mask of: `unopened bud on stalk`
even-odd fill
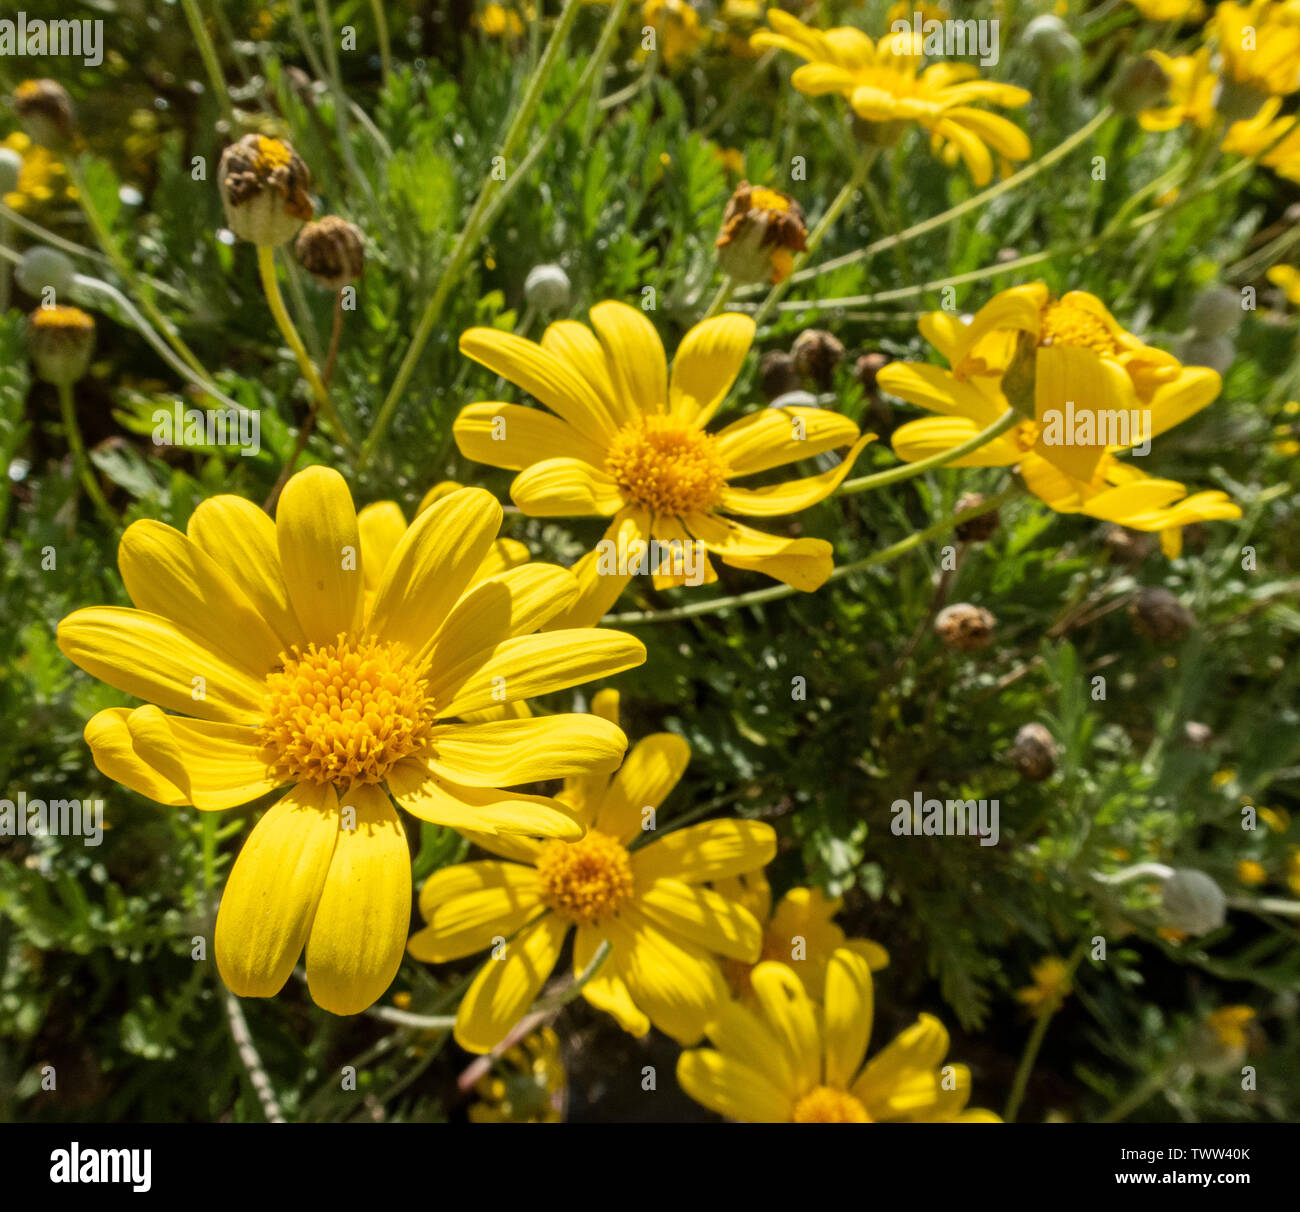
[[[963,542],[985,542],[996,532],[1000,525],[1000,515],[996,508],[984,513],[978,514],[958,524],[955,528],[956,537]],[[985,498],[979,493],[965,493],[956,502],[955,513],[959,515],[964,512],[982,505]]]
[[[1202,338],[1214,338],[1230,334],[1237,328],[1241,318],[1241,299],[1238,293],[1224,286],[1219,285],[1208,288],[1200,293],[1193,302],[1189,311],[1189,321],[1196,335]]]
[[[835,369],[845,356],[845,346],[832,334],[823,330],[806,330],[798,335],[792,346],[791,353],[795,367],[799,373],[810,378],[823,390],[829,390]]]
[[[308,193],[312,184],[310,171],[289,143],[277,138],[250,133],[224,150],[219,167],[219,187],[229,228],[240,238],[261,246],[283,245],[297,234],[303,223],[311,219],[314,208]]]
[[[1173,642],[1182,638],[1196,623],[1195,617],[1172,592],[1161,587],[1147,587],[1140,590],[1129,607],[1129,612],[1135,631],[1140,635],[1158,642]]]
[[[526,303],[540,312],[547,313],[567,310],[570,302],[570,280],[563,268],[555,264],[538,265],[529,271],[524,284],[524,294]]]
[[[318,283],[329,291],[337,292],[359,280],[363,273],[365,260],[363,238],[360,229],[338,216],[328,215],[318,221],[306,223],[300,231],[295,243],[295,253],[299,262]]]
[[[855,376],[859,382],[868,393],[876,394],[878,390],[877,377],[880,371],[890,364],[891,360],[887,354],[879,351],[874,351],[862,355],[857,359],[854,369]]]
[[[1048,66],[1057,66],[1076,58],[1081,54],[1081,44],[1070,32],[1060,17],[1053,14],[1045,14],[1032,19],[1024,28],[1023,39],[1032,53]]]
[[[1057,745],[1050,731],[1040,723],[1029,723],[1019,729],[1013,746],[1009,752],[1010,759],[1022,778],[1032,782],[1040,782],[1049,778],[1055,769],[1057,753]]]
[[[1145,56],[1127,64],[1116,77],[1110,96],[1111,103],[1119,112],[1131,117],[1161,104],[1167,96],[1171,82],[1168,75],[1158,62]]]
[[[992,640],[997,619],[989,610],[966,603],[959,603],[947,607],[938,614],[934,623],[934,630],[946,647],[959,651],[975,651],[987,647]]]
[[[1201,936],[1220,928],[1226,919],[1227,902],[1223,892],[1210,876],[1197,869],[1179,868],[1163,883],[1161,897],[1164,925],[1191,936]]]
[[[21,123],[34,142],[47,147],[57,148],[71,139],[75,129],[74,111],[69,95],[62,85],[51,79],[24,80],[13,91],[13,104]]]
[[[1225,374],[1233,364],[1236,352],[1234,339],[1228,335],[1209,337],[1193,334],[1190,338],[1184,341],[1179,352],[1180,359],[1185,365],[1209,367],[1221,375]]]
[[[798,389],[799,379],[795,367],[794,360],[789,354],[779,350],[772,350],[762,355],[759,365],[760,388],[765,398],[770,401]]]
[[[27,343],[38,378],[56,386],[72,385],[85,374],[94,348],[95,326],[93,318],[77,308],[65,306],[38,307],[29,318],[27,326]]]
[[[35,297],[40,297],[48,289],[53,290],[56,300],[70,293],[76,271],[69,257],[54,249],[42,245],[27,250],[14,271],[15,279],[24,292]]]

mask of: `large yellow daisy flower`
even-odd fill
[[[555,777],[617,768],[627,741],[615,723],[577,714],[468,723],[457,718],[629,668],[645,660],[641,642],[620,632],[584,630],[533,633],[577,594],[571,573],[551,565],[504,567],[512,555],[496,546],[502,508],[482,489],[461,489],[429,507],[385,549],[382,509],[360,526],[346,483],[336,472],[313,466],[286,484],[274,521],[239,496],[218,496],[198,505],[184,534],[156,521],[137,521],[120,540],[119,568],[135,609],[102,605],[75,611],[57,629],[60,650],[87,672],[148,705],[100,711],[84,730],[98,768],[111,778],[160,803],[218,810],[244,804],[287,784],[291,789],[258,820],[231,870],[216,923],[215,957],[224,981],[239,996],[273,996],[282,988],[305,946],[307,982],[315,1002],[336,1014],[358,1013],[382,995],[400,966],[409,922],[411,885],[408,843],[390,795],[420,820],[481,831],[577,839],[585,827],[566,806],[550,798],[501,790]],[[367,561],[381,573],[371,595],[366,593]]]
[[[1020,87],[978,79],[975,67],[943,62],[922,70],[923,57],[913,35],[887,34],[875,42],[855,27],[840,27],[823,32],[812,28],[774,6],[766,14],[772,29],[755,32],[750,41],[756,47],[785,49],[808,61],[794,72],[790,81],[800,91],[813,96],[835,93],[845,97],[859,121],[873,126],[880,141],[888,143],[907,123],[916,123],[931,133],[935,140],[955,147],[978,185],[991,181],[993,164],[990,147],[1012,162],[1028,158],[1032,149],[1026,134],[1004,117],[973,107],[975,101],[1013,108],[1025,105],[1032,95]]]
[[[821,998],[827,961],[834,951],[845,946],[863,957],[873,972],[888,966],[889,954],[881,945],[866,939],[848,939],[843,929],[833,920],[843,907],[842,898],[828,898],[816,887],[791,887],[773,907],[770,886],[761,871],[712,883],[715,890],[747,907],[764,928],[759,961],[776,960],[787,964],[800,978],[811,997]],[[751,997],[750,974],[754,965],[737,960],[726,960],[722,968],[733,993],[740,997]]]
[[[476,861],[445,868],[432,875],[420,891],[419,906],[427,925],[411,937],[409,949],[418,960],[448,962],[494,947],[459,1006],[454,1033],[461,1046],[472,1052],[490,1052],[524,1014],[557,963],[569,930],[576,930],[573,954],[575,972],[587,968],[602,943],[611,943],[611,956],[581,991],[587,1002],[610,1014],[630,1033],[643,1036],[652,1024],[684,1044],[694,1043],[727,990],[715,955],[752,962],[761,947],[761,928],[750,912],[706,884],[762,868],[775,854],[775,832],[764,823],[733,819],[712,820],[670,832],[639,848],[632,843],[654,829],[656,811],[684,773],[691,752],[682,738],[662,732],[639,741],[613,779],[598,774],[566,781],[561,797],[589,830],[579,842],[475,836],[483,848],[510,861]],[[618,720],[618,695],[601,691],[592,710],[612,724]]]
[[[836,949],[827,962],[822,1002],[814,1001],[790,967],[777,961],[758,964],[752,975],[756,1009],[733,1001],[724,1006],[706,1032],[715,1048],[684,1051],[678,1060],[677,1075],[683,1090],[696,1101],[726,1117],[745,1122],[863,1123],[896,1120],[916,1122],[1001,1122],[990,1111],[967,1108],[972,1078],[964,1065],[942,1064],[950,1041],[940,1021],[926,1014],[864,1065],[874,1012],[872,976],[867,959],[849,949]]]
[[[609,558],[604,552],[630,553],[641,543],[681,544],[695,542],[730,565],[761,572],[807,592],[822,586],[832,570],[832,548],[822,539],[770,536],[724,516],[725,512],[767,518],[799,511],[824,499],[837,488],[872,435],[860,436],[854,423],[831,411],[806,407],[767,409],[749,414],[712,435],[704,429],[726,397],[749,351],[756,327],[750,318],[732,313],[698,323],[683,337],[669,376],[660,336],[641,311],[609,300],[590,309],[592,329],[572,320],[551,324],[538,344],[502,330],[475,327],[461,336],[460,351],[532,394],[556,415],[508,403],[480,402],[463,409],[453,427],[457,444],[466,458],[520,472],[511,485],[511,497],[524,513],[539,517],[597,515],[611,518],[603,543],[573,567],[583,590],[577,606],[560,617],[565,626],[595,623],[612,605],[634,574],[634,560]],[[837,467],[815,476],[754,489],[737,486],[732,481],[850,444],[851,448]],[[664,560],[652,569],[655,588],[688,583],[689,568]],[[717,580],[706,554],[700,551],[699,583]]]
[[[1287,13],[1284,6],[1271,0],[1254,0],[1246,4],[1225,0],[1217,5],[1211,22],[1225,80],[1264,96],[1284,96],[1300,90],[1300,26]]]
[[[1176,481],[1151,478],[1114,455],[1172,428],[1208,405],[1219,393],[1220,375],[1206,367],[1183,367],[1173,355],[1146,345],[1122,328],[1097,297],[1075,290],[1053,301],[1044,283],[1036,283],[1004,290],[968,320],[946,312],[928,313],[918,324],[923,335],[946,358],[951,369],[920,363],[893,363],[878,374],[881,388],[939,416],[907,422],[892,435],[895,453],[912,463],[947,451],[975,437],[1015,405],[1033,415],[970,454],[952,461],[954,466],[1018,466],[1027,487],[1058,512],[1078,512],[1145,531],[1172,531],[1191,522],[1240,517],[1240,511],[1221,491],[1186,496],[1186,488]],[[1122,420],[1128,429],[1124,442],[1113,441]],[[1025,341],[1032,356],[1025,367]]]

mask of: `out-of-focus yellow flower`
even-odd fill
[[[1285,810],[1262,807],[1257,809],[1257,815],[1273,833],[1284,833],[1290,828],[1290,816]]]
[[[517,12],[498,3],[488,3],[480,14],[476,14],[472,20],[482,33],[489,37],[514,38],[521,36],[525,29],[524,21]]]
[[[1288,301],[1293,305],[1300,306],[1300,270],[1293,266],[1287,265],[1278,265],[1269,269],[1267,273],[1268,280],[1282,289]]]
[[[812,97],[836,92],[847,100],[856,117],[862,139],[886,145],[896,142],[909,124],[916,123],[932,134],[932,152],[941,153],[946,145],[954,146],[978,185],[988,184],[994,172],[990,147],[1010,162],[1027,159],[1032,149],[1025,133],[1004,117],[973,107],[975,101],[1013,108],[1027,104],[1032,94],[1018,87],[979,79],[976,68],[942,61],[922,70],[924,56],[915,33],[888,34],[874,42],[857,28],[842,27],[823,32],[805,25],[780,9],[771,8],[767,15],[771,30],[760,30],[750,39],[756,47],[788,50],[807,61],[791,75],[792,85]]]
[[[1148,19],[1156,21],[1199,21],[1205,17],[1205,7],[1202,0],[1129,0]]]
[[[758,962],[770,959],[786,964],[800,979],[811,997],[821,999],[827,961],[837,948],[847,948],[863,957],[873,972],[888,966],[889,954],[880,944],[864,939],[848,939],[841,927],[833,920],[843,907],[841,898],[828,898],[816,888],[799,887],[789,890],[773,909],[770,888],[762,871],[714,882],[714,889],[747,908],[763,927],[763,943]],[[755,965],[729,959],[723,963],[723,973],[735,996],[745,998],[752,994],[750,975]]]
[[[684,0],[645,0],[642,7],[642,18],[645,25],[655,28],[661,58],[665,65],[671,68],[695,52],[705,39],[705,34],[694,6]]]
[[[1068,966],[1064,960],[1055,956],[1046,956],[1031,968],[1033,983],[1016,991],[1015,997],[1035,1015],[1050,1006],[1053,1013],[1059,1008],[1059,1004],[1071,991]]]
[[[1261,163],[1286,179],[1300,183],[1300,128],[1294,115],[1279,115],[1282,104],[1280,97],[1270,97],[1252,117],[1233,123],[1224,136],[1222,151],[1244,156],[1259,156]]]
[[[1226,0],[1217,5],[1211,26],[1222,65],[1221,70],[1225,80],[1263,96],[1285,96],[1300,89],[1300,25],[1283,15],[1282,6],[1271,0],[1255,0],[1247,5]]]
[[[1236,778],[1236,770],[1226,768],[1215,772],[1211,777],[1211,786],[1216,790],[1221,790]]]
[[[481,1099],[468,1109],[469,1120],[476,1123],[557,1123],[562,1121],[567,1092],[567,1073],[561,1057],[559,1041],[553,1029],[547,1027],[526,1037],[521,1043],[508,1049],[496,1060],[493,1071],[480,1078],[474,1087]]]
[[[1241,859],[1236,864],[1236,875],[1239,882],[1252,887],[1261,885],[1267,881],[1267,872],[1264,865],[1255,860]]]
[[[1293,894],[1300,897],[1300,846],[1294,846],[1290,848],[1286,862],[1285,877],[1287,885]]]
[[[1245,1049],[1248,1041],[1247,1027],[1255,1018],[1254,1008],[1242,1005],[1222,1007],[1208,1015],[1205,1021],[1218,1043],[1227,1049]]]
[[[727,171],[737,176],[743,176],[745,172],[745,157],[742,150],[735,148],[714,147],[713,153]]]
[[[1203,129],[1209,126],[1215,117],[1214,99],[1218,81],[1211,65],[1209,47],[1203,47],[1194,54],[1176,57],[1152,50],[1148,55],[1165,73],[1169,82],[1165,105],[1139,112],[1139,124],[1148,131],[1168,131],[1184,123],[1191,123]]]
[[[29,210],[60,196],[75,196],[67,183],[66,169],[60,161],[43,146],[34,143],[28,135],[22,132],[14,132],[0,142],[0,147],[17,153],[22,161],[17,188],[3,197],[4,203],[15,210]]]

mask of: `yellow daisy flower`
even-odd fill
[[[1259,109],[1253,117],[1233,123],[1226,132],[1222,146],[1224,152],[1245,156],[1262,155],[1260,162],[1283,178],[1300,183],[1300,128],[1294,115],[1279,116],[1282,104],[1281,98],[1271,96]]]
[[[666,66],[673,67],[692,54],[704,42],[705,34],[694,6],[686,0],[644,0],[642,7],[642,21],[644,26],[653,27],[657,33],[662,60]]]
[[[991,1111],[967,1108],[972,1078],[966,1065],[942,1064],[949,1045],[948,1033],[938,1020],[926,1014],[864,1065],[874,1012],[871,969],[865,957],[842,947],[829,956],[820,1004],[811,997],[790,967],[776,962],[762,962],[753,971],[755,1009],[734,1001],[725,1004],[706,1032],[714,1048],[687,1050],[679,1058],[676,1076],[689,1097],[721,1115],[744,1122],[864,1123],[897,1120],[916,1122],[1001,1122]]]
[[[1205,7],[1202,0],[1129,0],[1147,19],[1157,21],[1201,21],[1205,15]]]
[[[1287,299],[1292,305],[1300,306],[1300,269],[1289,265],[1278,265],[1269,269],[1266,276],[1269,281],[1282,289]]]
[[[1266,869],[1263,864],[1255,860],[1241,859],[1236,862],[1236,874],[1239,882],[1248,886],[1258,886],[1264,884],[1268,878]]]
[[[1173,427],[1207,406],[1219,393],[1221,377],[1210,368],[1182,366],[1175,356],[1149,346],[1122,328],[1097,297],[1076,290],[1054,300],[1041,282],[1002,291],[968,320],[947,312],[930,312],[918,322],[922,335],[947,359],[951,370],[929,364],[896,362],[878,372],[877,385],[898,397],[940,415],[904,423],[892,436],[893,449],[902,460],[913,463],[968,442],[1014,406],[1026,412],[1026,419],[979,449],[952,462],[954,466],[1017,466],[1029,490],[1059,513],[1078,513],[1145,531],[1169,532],[1166,551],[1175,552],[1181,527],[1192,522],[1240,517],[1240,510],[1220,491],[1188,495],[1182,483],[1149,477],[1113,456]]]
[[[1066,962],[1057,956],[1047,956],[1034,965],[1031,971],[1034,983],[1017,991],[1015,997],[1035,1015],[1050,1005],[1054,1011],[1059,1008],[1059,1002],[1069,995],[1071,988]]]
[[[832,546],[820,539],[771,536],[723,516],[726,512],[768,518],[806,509],[834,493],[873,434],[860,436],[854,423],[831,411],[808,407],[758,410],[712,434],[705,429],[737,377],[755,335],[751,318],[731,313],[698,323],[683,337],[669,376],[660,336],[641,311],[608,300],[590,309],[592,329],[572,320],[551,324],[539,344],[497,329],[473,328],[461,336],[460,351],[533,395],[556,415],[509,403],[479,402],[463,408],[452,429],[460,451],[471,460],[520,472],[511,485],[511,497],[524,514],[539,517],[598,515],[612,519],[601,544],[573,567],[583,590],[577,607],[560,617],[565,625],[585,624],[603,617],[633,576],[636,565],[627,555],[654,539],[680,554],[693,541],[701,559],[692,581],[708,584],[717,577],[702,547],[732,566],[759,571],[806,592],[820,588],[832,571]],[[758,488],[734,486],[734,480],[852,444],[837,467],[807,478]],[[689,583],[684,559],[651,565],[655,588]]]
[[[419,820],[478,831],[578,839],[585,826],[557,800],[502,790],[551,778],[616,769],[627,740],[611,722],[578,713],[484,723],[456,721],[476,712],[618,672],[643,662],[646,650],[635,638],[611,631],[579,630],[532,634],[576,595],[572,574],[541,563],[508,568],[496,543],[502,508],[482,489],[463,489],[430,507],[383,552],[381,516],[373,511],[363,528],[341,475],[316,466],[292,476],[281,494],[275,522],[242,497],[218,496],[198,505],[184,534],[156,521],[137,521],[122,535],[118,564],[135,609],[101,605],[76,611],[58,625],[58,647],[80,668],[147,705],[100,711],[84,730],[96,764],[105,775],[160,803],[217,811],[247,803],[288,784],[291,790],[263,814],[245,841],[228,879],[215,928],[215,959],[225,983],[240,996],[273,996],[283,987],[305,946],[308,986],[317,1005],[338,1014],[358,1013],[381,996],[398,970],[407,938],[411,888],[408,842],[390,795]],[[382,572],[370,596],[366,591],[369,563]]]
[[[570,930],[576,930],[573,954],[575,972],[587,968],[603,941],[611,943],[612,954],[581,993],[590,1004],[611,1014],[630,1034],[644,1035],[652,1024],[685,1045],[699,1040],[702,1027],[727,992],[715,955],[752,961],[761,946],[761,928],[749,911],[705,885],[763,867],[775,854],[775,833],[767,824],[735,819],[713,820],[672,831],[642,847],[633,846],[685,770],[691,752],[682,738],[662,732],[639,741],[613,779],[600,774],[567,780],[560,796],[588,831],[577,843],[469,835],[484,849],[509,861],[485,860],[454,865],[434,873],[420,890],[419,907],[427,925],[411,937],[408,950],[418,959],[442,964],[494,947],[459,1006],[454,1035],[468,1052],[490,1052],[523,1016],[555,966]],[[614,692],[600,692],[593,702],[594,715],[616,726],[619,699]]]
[[[16,188],[2,197],[4,204],[15,210],[29,209],[69,192],[65,166],[43,146],[34,143],[28,135],[22,132],[15,132],[0,141],[0,147],[17,153],[22,161]]]
[[[484,1075],[474,1086],[481,1099],[468,1109],[468,1118],[474,1123],[558,1123],[562,1121],[567,1095],[567,1073],[560,1054],[559,1040],[553,1029],[547,1027],[528,1036],[518,1044],[508,1049],[496,1060],[493,1072]]]
[[[818,888],[792,887],[773,908],[770,887],[762,871],[714,882],[713,889],[748,908],[764,929],[759,961],[773,960],[785,963],[798,975],[811,997],[820,998],[824,986],[826,964],[833,951],[844,947],[864,957],[873,973],[889,964],[888,952],[880,944],[864,939],[848,939],[841,927],[832,920],[843,908],[842,898],[827,898]],[[738,960],[725,960],[722,969],[732,992],[739,997],[751,997],[750,974],[754,965]]]
[[[1215,97],[1219,82],[1211,66],[1210,49],[1202,46],[1195,54],[1176,57],[1157,51],[1149,52],[1148,57],[1156,62],[1167,76],[1169,84],[1164,104],[1156,108],[1140,111],[1138,120],[1143,129],[1155,132],[1172,130],[1184,123],[1191,123],[1204,130],[1215,120]]]
[[[775,7],[766,14],[772,29],[755,32],[750,41],[756,47],[788,50],[807,61],[790,78],[795,88],[813,97],[836,92],[848,101],[865,139],[890,145],[913,122],[930,132],[935,143],[953,145],[979,186],[992,179],[993,163],[990,146],[1008,161],[1025,160],[1032,150],[1027,135],[1007,119],[972,106],[975,101],[1013,108],[1025,105],[1032,94],[1019,87],[978,79],[978,70],[968,65],[940,62],[922,70],[923,56],[913,34],[887,34],[875,42],[855,27],[839,27],[822,33]]]
[[[1225,0],[1217,5],[1211,24],[1225,81],[1259,95],[1261,102],[1265,96],[1285,96],[1300,89],[1300,26],[1285,16],[1281,6],[1270,0],[1254,0],[1246,4]]]
[[[525,28],[524,23],[519,14],[499,3],[487,3],[480,14],[475,14],[471,21],[487,36],[507,39],[516,38],[522,35]]]
[[[1254,1008],[1242,1005],[1220,1007],[1206,1017],[1206,1023],[1218,1042],[1225,1048],[1236,1049],[1245,1049],[1248,1042],[1248,1027],[1255,1017]]]

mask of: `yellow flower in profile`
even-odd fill
[[[1258,94],[1261,101],[1267,96],[1281,97],[1300,90],[1300,26],[1284,14],[1283,7],[1272,0],[1254,0],[1246,4],[1225,0],[1217,5],[1211,24],[1225,82],[1241,87],[1250,94]]]
[[[216,496],[197,507],[184,534],[156,521],[135,521],[120,540],[119,568],[135,608],[91,607],[73,612],[57,628],[60,650],[83,670],[147,705],[107,709],[92,717],[84,733],[101,772],[154,801],[214,811],[248,803],[287,784],[291,789],[262,815],[244,843],[226,884],[216,924],[215,959],[225,983],[240,996],[275,996],[305,949],[308,986],[317,1005],[338,1014],[357,1014],[383,994],[401,963],[410,918],[411,868],[407,839],[390,795],[418,820],[482,832],[578,839],[585,826],[564,803],[501,788],[617,768],[627,740],[611,722],[580,714],[461,723],[469,714],[625,670],[644,661],[645,648],[630,635],[588,629],[534,634],[577,593],[571,573],[553,566],[529,563],[503,572],[496,542],[502,507],[482,489],[462,489],[424,511],[382,557],[364,537],[347,485],[337,472],[316,466],[294,474],[282,491],[275,520],[237,496]],[[382,570],[376,590],[367,596],[367,560]],[[371,541],[382,529],[381,515],[366,524]]]
[[[820,998],[824,987],[826,962],[834,951],[844,947],[864,957],[873,973],[889,964],[888,952],[880,944],[864,939],[848,939],[843,929],[832,919],[844,908],[842,898],[827,898],[818,888],[792,887],[773,908],[770,887],[762,871],[713,883],[713,889],[746,907],[763,927],[763,939],[758,961],[775,960],[786,964],[797,974],[811,997]],[[751,996],[750,974],[754,964],[728,959],[722,967],[732,993],[739,997]]]
[[[1264,884],[1267,880],[1267,872],[1264,865],[1255,860],[1241,859],[1236,862],[1236,875],[1239,882],[1247,886],[1258,886]]]
[[[35,143],[24,132],[15,132],[0,141],[0,147],[15,153],[22,159],[16,187],[0,199],[12,209],[21,211],[31,209],[57,197],[70,194],[65,166],[43,146]]]
[[[1203,19],[1206,11],[1202,0],[1129,0],[1147,19],[1157,21],[1199,21]]]
[[[1201,410],[1219,394],[1221,376],[1207,367],[1184,367],[1173,355],[1147,345],[1122,328],[1096,296],[1075,290],[1053,300],[1043,282],[1005,289],[968,320],[942,311],[921,317],[919,331],[947,360],[951,369],[920,363],[895,362],[878,372],[879,387],[937,415],[904,423],[892,436],[895,454],[913,463],[962,445],[1015,407],[1026,417],[1005,433],[952,463],[956,466],[1017,466],[1028,488],[1058,513],[1076,513],[1162,535],[1168,554],[1178,553],[1180,528],[1193,522],[1240,517],[1240,510],[1220,491],[1188,495],[1177,481],[1152,478],[1114,456],[1170,429]]]
[[[600,774],[568,779],[559,797],[588,831],[576,842],[468,835],[484,849],[503,859],[462,863],[435,872],[422,887],[418,904],[427,926],[412,936],[408,949],[416,959],[443,964],[494,947],[460,1004],[453,1034],[466,1051],[484,1053],[496,1046],[525,1013],[554,968],[570,930],[576,931],[573,952],[574,971],[585,970],[604,941],[613,948],[604,965],[582,989],[583,997],[634,1035],[644,1035],[652,1024],[683,1044],[693,1043],[727,991],[716,956],[753,961],[761,945],[761,926],[745,908],[706,885],[761,868],[775,855],[775,832],[765,823],[719,818],[670,832],[641,847],[633,843],[656,829],[658,809],[682,776],[690,757],[689,745],[676,735],[661,732],[638,741],[613,779]],[[593,717],[617,726],[618,695],[604,690],[593,699]]]
[[[1290,828],[1290,816],[1285,810],[1262,807],[1257,809],[1257,815],[1273,833],[1284,833]]]
[[[684,1051],[677,1062],[678,1083],[693,1100],[730,1119],[746,1122],[859,1123],[890,1121],[931,1122],[1001,1122],[991,1111],[967,1107],[972,1079],[966,1065],[942,1064],[950,1042],[940,1021],[925,1014],[864,1065],[874,1012],[872,973],[865,957],[843,947],[828,957],[821,1000],[815,1001],[788,965],[770,961],[759,964],[753,971],[754,1008],[733,1000],[724,1005],[706,1032],[713,1047]]]
[[[1195,54],[1176,57],[1154,50],[1147,55],[1160,66],[1169,82],[1164,105],[1139,112],[1138,119],[1143,129],[1154,132],[1171,130],[1187,122],[1204,130],[1215,120],[1215,96],[1219,81],[1211,65],[1209,47],[1202,47]]]
[[[1072,992],[1067,963],[1058,956],[1046,956],[1031,968],[1033,984],[1016,991],[1016,998],[1035,1015],[1049,1007],[1053,1014],[1059,1007],[1059,1003]]]
[[[908,124],[915,123],[931,133],[933,142],[953,145],[978,185],[986,185],[994,174],[990,146],[1008,161],[1025,160],[1032,150],[1026,134],[1006,118],[974,107],[975,101],[1013,108],[1025,105],[1032,95],[1020,87],[978,79],[976,68],[942,61],[922,70],[923,55],[914,34],[887,34],[875,42],[855,27],[839,27],[822,33],[775,7],[766,14],[772,29],[757,31],[750,40],[755,47],[786,49],[807,61],[790,77],[795,89],[812,96],[836,93],[847,99],[865,138],[886,144],[894,142]]]
[[[1292,305],[1300,306],[1300,269],[1289,265],[1278,265],[1269,269],[1266,276],[1269,281],[1282,289],[1287,299]]]
[[[694,6],[686,0],[644,0],[642,7],[643,25],[655,28],[662,61],[671,68],[691,55],[703,42],[705,34]]]
[[[519,37],[524,31],[524,24],[519,14],[499,3],[487,3],[481,13],[474,16],[473,23],[488,37],[512,38]]]
[[[1225,1048],[1236,1050],[1244,1050],[1248,1042],[1248,1028],[1256,1016],[1253,1008],[1242,1005],[1220,1007],[1206,1017],[1206,1023],[1218,1043]]]
[[[468,1109],[468,1118],[474,1123],[557,1123],[562,1121],[567,1097],[567,1073],[561,1057],[558,1037],[552,1028],[546,1026],[505,1051],[494,1063],[493,1071],[480,1078],[474,1088],[481,1099]]]
[[[602,516],[612,519],[601,544],[573,566],[583,591],[577,607],[560,617],[565,626],[596,621],[609,609],[630,580],[653,539],[674,556],[649,563],[656,588],[717,580],[705,550],[735,567],[758,571],[806,592],[818,589],[832,572],[832,548],[822,539],[773,536],[729,519],[728,513],[770,518],[806,509],[833,493],[873,435],[860,436],[856,425],[837,413],[812,407],[766,408],[746,415],[715,434],[705,428],[723,403],[748,353],[756,329],[750,317],[729,313],[698,323],[682,339],[669,375],[660,336],[644,314],[620,302],[602,302],[590,310],[592,329],[572,320],[552,323],[539,344],[497,329],[473,328],[461,336],[460,351],[533,395],[556,415],[509,403],[481,402],[464,407],[452,428],[459,449],[468,459],[520,472],[511,485],[511,497],[522,512],[533,517]],[[755,488],[738,487],[732,481],[852,444],[839,466],[806,478]],[[698,554],[698,566],[690,570],[686,546]]]
[[[1261,163],[1285,179],[1300,183],[1300,128],[1294,115],[1279,116],[1282,100],[1272,96],[1259,109],[1253,117],[1232,123],[1225,135],[1222,146],[1224,152],[1250,157],[1259,156]]]

